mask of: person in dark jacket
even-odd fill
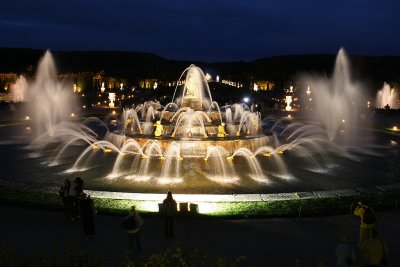
[[[175,213],[176,215],[177,208],[177,204],[175,200],[173,198],[171,190],[167,193],[167,197],[163,200],[163,204],[165,209],[165,235],[168,239],[168,237],[172,238],[173,236],[173,220]]]
[[[80,197],[81,218],[85,237],[88,240],[93,238],[95,233],[95,223],[94,218],[95,212],[94,205],[93,201],[90,196],[84,193],[82,193]]]

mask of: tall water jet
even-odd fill
[[[29,88],[29,109],[32,115],[33,113],[32,119],[36,125],[36,130],[37,136],[47,131],[50,136],[53,135],[55,126],[62,121],[67,119],[75,106],[75,101],[72,92],[67,85],[58,80],[57,73],[53,58],[50,52],[47,50],[39,64],[34,83]]]
[[[12,100],[15,102],[23,102],[27,100],[26,97],[27,92],[28,84],[24,76],[22,75],[20,75],[20,76],[16,81],[15,83],[11,85]]]
[[[339,131],[346,128],[345,134],[344,134],[349,141],[354,140],[354,136],[358,121],[358,113],[359,109],[365,101],[361,92],[361,87],[357,84],[351,81],[350,72],[350,67],[348,58],[343,48],[339,50],[336,60],[333,74],[331,78],[323,77],[315,77],[307,76],[303,78],[303,84],[308,85],[313,89],[315,110],[314,110],[313,114],[323,125],[330,141],[334,141]]]

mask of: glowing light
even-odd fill
[[[234,157],[233,156],[229,156],[228,158],[227,156],[227,160],[233,160]]]
[[[310,95],[311,93],[310,86],[308,86],[306,92],[307,95]]]
[[[288,118],[292,118],[290,114],[289,113]]]
[[[114,106],[114,102],[116,97],[115,93],[109,93],[108,99],[110,100],[109,106],[110,108],[114,108],[115,104]]]
[[[394,131],[398,131],[398,127],[397,126],[393,126],[392,130]]]
[[[106,148],[102,150],[106,153],[108,153],[112,152],[112,149]]]
[[[248,98],[250,97],[244,97],[243,100],[243,102],[248,103],[250,99]]]
[[[347,121],[344,119],[342,119],[342,123],[345,123]]]
[[[112,114],[115,115],[116,113],[115,109],[114,111],[113,109]]]
[[[75,114],[73,113],[70,114],[71,117],[75,117]]]
[[[30,120],[30,116],[27,116],[26,115],[25,120]]]
[[[268,157],[270,157],[273,156],[269,153],[264,153],[263,156]]]
[[[293,96],[287,95],[289,96],[285,96],[285,101],[287,105],[286,104],[286,108],[285,106],[286,111],[291,111],[292,109],[291,105],[289,105],[293,102],[292,97]]]

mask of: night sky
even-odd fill
[[[400,0],[346,0],[326,1],[308,0],[304,1],[274,0],[206,0],[200,1],[178,0],[72,0],[68,1],[42,0],[38,1],[26,0],[7,0],[1,2],[0,19],[0,47],[24,47],[57,50],[116,50],[150,52],[171,59],[214,61],[250,60],[274,55],[335,53],[343,46],[349,54],[378,55],[400,55]]]

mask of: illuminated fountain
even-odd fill
[[[365,103],[364,97],[362,94],[361,86],[351,81],[350,74],[350,66],[345,51],[340,49],[336,59],[333,75],[331,78],[325,77],[316,77],[306,76],[303,80],[304,84],[312,87],[314,96],[315,112],[313,113],[313,117],[322,123],[330,140],[333,141],[341,130],[343,130],[344,124],[348,125],[353,127],[347,127],[346,136],[354,142],[357,128],[355,127],[358,123],[358,111]]]
[[[47,51],[39,64],[35,81],[31,84],[28,85],[29,114],[31,114],[32,119],[35,123],[35,127],[37,136],[46,133],[50,135],[53,135],[58,124],[66,120],[70,115],[76,105],[71,91],[67,83],[61,82],[58,80],[56,68],[51,53]]]
[[[15,102],[23,102],[27,100],[27,95],[26,97],[28,85],[26,80],[24,76],[21,75],[14,84],[11,85],[12,100]]]
[[[292,109],[291,105],[290,105],[293,101],[293,86],[290,86],[290,89],[288,91],[286,96],[285,97],[285,101],[286,105],[285,110],[287,111],[291,111]]]
[[[398,96],[394,89],[393,88],[391,89],[389,84],[385,82],[382,89],[378,91],[376,98],[376,107],[379,108],[386,108],[387,106],[393,109],[398,109],[399,107],[397,102],[398,100]]]
[[[148,101],[124,110],[116,126],[94,118],[69,121],[66,115],[71,107],[63,107],[63,113],[58,112],[58,105],[67,102],[62,98],[54,97],[71,91],[55,78],[56,74],[50,53],[46,54],[39,67],[38,73],[32,87],[36,93],[39,88],[44,88],[44,94],[37,97],[44,103],[42,108],[36,104],[32,106],[44,115],[61,113],[53,121],[52,127],[48,127],[29,146],[31,156],[39,156],[40,161],[58,170],[63,175],[79,175],[86,178],[85,183],[90,189],[99,189],[144,192],[164,192],[166,188],[182,193],[270,192],[276,190],[280,192],[288,191],[289,184],[295,184],[298,190],[299,177],[316,177],[331,170],[338,159],[357,162],[360,150],[357,155],[340,142],[342,135],[337,136],[338,124],[342,123],[342,119],[351,122],[353,100],[357,99],[356,86],[351,83],[348,76],[347,61],[342,50],[340,50],[332,80],[321,78],[307,79],[307,83],[312,87],[318,107],[327,118],[322,118],[323,126],[269,116],[263,119],[259,113],[251,111],[249,107],[243,103],[221,106],[213,100],[203,70],[193,65],[184,70],[175,89],[172,102],[163,106],[157,101]],[[314,188],[314,183],[305,183],[305,188]]]

